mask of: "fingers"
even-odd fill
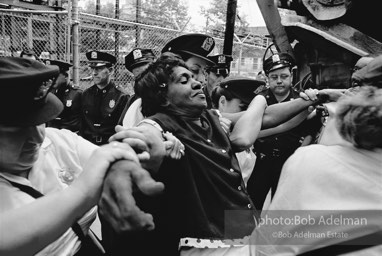
[[[151,230],[155,227],[154,224],[152,215],[141,211],[137,205],[133,195],[133,189],[135,186],[143,193],[150,196],[156,195],[162,192],[164,189],[164,184],[153,180],[148,172],[135,163],[130,161],[121,160],[113,164],[106,179],[101,199],[99,202],[99,212],[103,219],[109,223],[116,232],[123,232],[133,230]]]
[[[219,117],[219,120],[221,125],[223,129],[226,133],[229,133],[231,129],[231,124],[232,124],[231,120],[228,119],[223,117]]]
[[[163,134],[163,135],[166,140],[165,142],[164,142],[167,155],[168,156],[169,156],[173,159],[180,159],[185,153],[185,148],[181,141],[169,132],[167,132]]]
[[[300,97],[301,97],[306,100],[316,101],[318,99],[317,94],[318,96],[318,91],[319,90],[310,88],[306,90],[305,91],[300,93]]]
[[[110,159],[107,160],[111,163],[117,160],[122,159],[134,161],[134,162],[139,163],[139,160],[137,155],[134,151],[128,144],[115,141],[114,141],[109,144],[102,146],[98,149],[96,150],[102,150],[101,154],[104,154],[107,159],[107,154],[109,154]]]
[[[148,145],[143,141],[141,139],[133,138],[126,138],[122,140],[130,146],[137,152],[149,151]]]

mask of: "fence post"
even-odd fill
[[[78,0],[73,0],[73,6],[72,4],[73,10],[73,60],[73,84],[79,86],[79,36],[79,30],[78,9]]]
[[[66,61],[69,62],[71,61],[71,32],[72,16],[72,12],[71,10],[72,6],[71,2],[73,1],[68,1],[68,5],[67,22],[67,38],[65,56],[66,54]],[[70,77],[69,78],[70,80]]]

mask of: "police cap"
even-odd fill
[[[223,54],[217,54],[219,55],[209,56],[207,58],[214,62],[214,64],[209,64],[207,67],[207,71],[212,71],[218,74],[219,75],[228,75],[230,67],[230,64],[233,59],[232,56]]]
[[[207,58],[207,55],[211,53],[215,45],[215,40],[211,37],[207,35],[203,34],[194,33],[192,34],[188,34],[182,35],[173,39],[166,44],[163,48],[161,52],[186,53],[203,59],[209,63],[213,63],[211,60]]]
[[[104,52],[98,51],[90,51],[86,53],[86,56],[89,61],[89,62],[90,67],[100,67],[105,66],[109,67],[115,64],[116,62],[116,58],[112,55]]]
[[[73,66],[71,63],[66,62],[58,60],[53,60],[47,59],[49,60],[45,60],[45,64],[48,65],[55,65],[59,67],[60,72],[64,72],[69,70],[69,68]]]
[[[275,54],[274,54],[265,60],[263,64],[263,68],[266,74],[267,74],[272,71],[275,70],[286,67],[293,67],[295,64],[295,62],[292,56],[286,53],[277,53]]]
[[[228,77],[221,81],[219,84],[220,87],[224,88],[230,92],[236,97],[240,99],[243,103],[248,104],[252,101],[255,96],[265,89],[265,87],[266,83],[264,81],[260,81],[255,79],[249,78],[247,77],[237,76],[235,77]]]
[[[36,58],[36,53],[31,49],[25,49],[20,53],[20,57],[23,57],[24,55],[35,56]]]
[[[126,69],[132,72],[133,69],[139,66],[149,63],[153,62],[155,60],[155,56],[152,50],[151,49],[135,48],[129,53],[129,54],[125,56],[125,65]]]
[[[63,108],[61,101],[49,91],[51,85],[48,81],[57,77],[59,70],[57,66],[48,66],[34,60],[16,57],[4,57],[0,59],[0,86],[1,90],[0,99],[0,124],[16,126],[29,126],[42,124],[53,119],[59,115]]]

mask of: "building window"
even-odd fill
[[[245,58],[243,56],[241,59],[241,65],[244,66],[245,64]]]

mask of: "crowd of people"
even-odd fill
[[[86,53],[94,84],[84,91],[70,82],[69,71],[73,64],[58,60],[37,61],[33,52],[24,52],[18,57],[0,57],[0,85],[3,89],[0,101],[0,255],[332,255],[381,255],[382,160],[382,56],[362,58],[357,62],[349,88],[296,91],[292,83],[295,60],[287,53],[274,53],[263,62],[263,70],[257,79],[230,75],[231,56],[224,54],[210,55],[215,46],[214,38],[204,34],[186,34],[169,40],[157,57],[151,49],[135,48],[125,57],[125,66],[134,76],[134,95],[127,95],[112,80],[116,58],[108,53],[94,50]],[[361,224],[318,224],[332,217],[367,220]],[[308,224],[295,221],[272,225],[267,220],[296,219],[309,219]],[[98,216],[101,224],[101,234],[95,235],[91,227]]]

